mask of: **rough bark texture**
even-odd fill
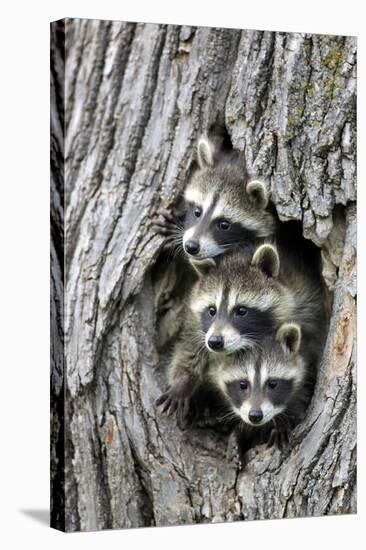
[[[65,530],[83,530],[347,513],[356,512],[355,275],[355,149],[356,39],[351,37],[310,35],[81,20],[68,20],[52,25],[51,41],[52,81],[51,145],[52,157],[52,407],[52,525]],[[250,171],[267,177],[280,219],[301,219],[305,235],[322,248],[324,276],[333,297],[330,328],[315,394],[305,422],[297,428],[289,450],[253,449],[247,468],[239,471],[232,440],[211,430],[179,431],[175,420],[161,416],[153,404],[164,388],[164,365],[180,328],[182,304],[189,287],[188,269],[181,259],[174,259],[161,252],[162,240],[147,225],[156,206],[173,207],[179,199],[194,159],[196,138],[216,123],[226,126],[234,148],[245,152]],[[65,265],[63,255],[63,205],[65,209]],[[63,283],[65,287],[65,321],[63,325]]]

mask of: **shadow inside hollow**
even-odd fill
[[[20,512],[25,515],[39,522],[48,527],[49,527],[50,523],[50,514],[49,510],[45,509],[21,509]]]

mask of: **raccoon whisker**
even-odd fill
[[[240,348],[240,338],[239,338],[233,342],[230,343],[230,345],[225,347],[225,352],[229,353],[229,354],[239,350]],[[238,345],[239,343],[239,347]]]
[[[171,248],[169,252],[169,261],[173,261],[178,256],[179,252],[178,248],[179,247],[175,246]]]
[[[181,222],[175,221],[171,221],[173,220],[169,221],[169,225],[171,226],[175,226],[178,229],[182,231],[184,231],[184,226]]]
[[[182,247],[182,241],[181,237],[173,235],[166,237],[165,241],[163,242],[168,243],[169,241],[169,243],[178,245]]]
[[[171,258],[174,259],[183,258],[185,255],[182,245],[181,241],[177,242],[176,242],[171,252],[172,254]]]
[[[245,244],[247,241],[243,239],[244,240],[233,241],[225,243],[220,243],[220,247],[229,247],[242,244]]]
[[[197,353],[201,354],[202,355],[207,353],[207,350],[205,345],[201,340],[200,345],[199,349],[198,347]]]
[[[249,333],[245,335],[247,338],[244,346],[244,342],[242,341],[242,337],[238,337],[234,340],[230,342],[230,344],[226,347],[226,351],[229,353],[235,352],[236,351],[240,351],[244,352],[249,349],[253,349],[257,346],[259,339],[258,341],[255,337],[254,339],[254,334]]]
[[[176,242],[173,240],[166,240],[164,244],[167,250],[169,248],[171,252],[178,253],[180,248],[181,248],[180,243]]]
[[[242,244],[238,242],[230,242],[228,243],[220,243],[220,248],[227,248],[237,244]]]
[[[205,332],[203,331],[197,331],[195,332],[187,331],[183,334],[188,337],[193,341],[196,341],[202,343],[204,346],[205,336]]]
[[[175,235],[171,234],[171,235],[166,236],[164,240],[165,243],[170,242],[175,242],[180,244],[182,243],[182,239],[181,235]]]
[[[172,229],[171,232],[171,234],[183,234],[184,232],[184,228],[181,226],[176,226],[176,229]]]
[[[197,335],[196,336],[194,339],[191,340],[193,341],[200,345],[200,349],[202,350],[206,350],[204,337]]]
[[[175,257],[178,258],[184,258],[185,254],[182,245],[181,247],[181,243],[178,243],[175,248]]]
[[[248,425],[240,418],[239,419],[238,427],[240,431],[245,432],[247,428]]]
[[[184,224],[181,222],[175,219],[173,221],[173,219],[169,221],[170,225],[173,225],[182,231],[184,231]]]
[[[206,353],[207,353],[204,337],[204,333],[201,334],[192,332],[185,332],[184,335],[184,339],[189,339],[190,343],[195,347],[196,356],[200,357],[202,355]]]
[[[169,248],[169,259],[170,261],[178,257],[180,253],[180,246],[176,243],[172,243],[174,244],[170,247]]]
[[[196,352],[197,354],[201,354],[206,351],[205,345],[203,344],[201,340],[195,340],[191,339],[192,344],[196,347]]]
[[[219,421],[225,422],[229,422],[228,421],[236,418],[237,416],[238,415],[234,412],[236,411],[230,411],[224,414],[225,415],[219,416],[217,417]]]
[[[172,233],[166,237],[165,240],[166,241],[174,240],[178,241],[182,241],[182,234],[180,233]]]

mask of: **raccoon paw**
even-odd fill
[[[177,424],[180,430],[184,431],[188,429],[196,427],[197,417],[197,412],[194,406],[193,408],[190,398],[186,398],[182,407],[178,407],[177,414]]]
[[[248,449],[243,449],[239,447],[237,456],[235,457],[235,461],[234,461],[239,471],[241,471],[245,470],[247,465],[249,461],[249,454]]]
[[[175,213],[172,213],[167,210],[168,209],[160,208],[156,210],[156,211],[154,216],[152,220],[151,227],[156,233],[166,237],[173,236],[177,234],[181,228],[181,224],[179,222]]]
[[[288,426],[283,426],[280,428],[277,427],[272,429],[269,439],[267,443],[267,447],[276,446],[281,452],[288,446],[292,429]]]
[[[182,419],[187,417],[189,409],[189,397],[182,394],[181,389],[174,387],[170,388],[156,400],[156,407],[162,406],[161,412],[167,414],[167,416],[171,416],[174,412]]]
[[[242,459],[243,459],[243,454],[238,444],[237,438],[233,432],[227,437],[227,443],[226,456],[227,460],[233,463],[238,470],[241,470],[245,464]]]

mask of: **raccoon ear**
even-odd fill
[[[214,147],[211,141],[206,137],[202,136],[198,141],[197,150],[197,160],[199,165],[201,169],[213,167],[214,163]]]
[[[251,263],[253,266],[257,267],[264,273],[269,277],[277,277],[279,274],[280,265],[280,261],[278,253],[275,247],[269,244],[263,244],[257,248],[253,256]]]
[[[295,323],[285,323],[280,326],[277,333],[276,338],[281,344],[285,350],[291,354],[297,353],[300,347],[301,341],[301,329],[299,325]]]
[[[257,180],[252,180],[247,184],[246,189],[246,193],[248,194],[249,198],[254,205],[259,209],[264,209],[267,207],[269,198],[266,186],[263,181]]]

